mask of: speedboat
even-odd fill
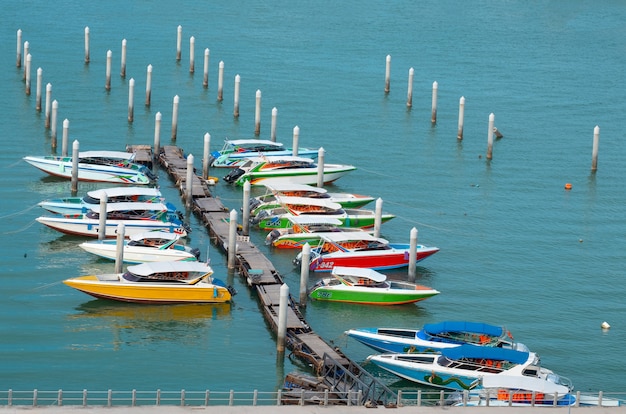
[[[300,249],[306,244],[314,246],[319,244],[320,238],[318,233],[337,232],[369,232],[369,230],[342,226],[342,221],[336,218],[326,217],[319,215],[304,215],[288,217],[288,220],[292,223],[289,227],[271,230],[266,237],[265,244],[278,248]]]
[[[125,273],[91,275],[67,279],[63,281],[66,285],[90,295],[98,298],[129,302],[157,304],[194,303],[218,303],[229,302],[236,293],[234,289],[218,279],[212,277],[213,270],[207,263],[197,262],[174,261],[170,262],[155,262],[129,266]]]
[[[83,197],[70,197],[53,199],[42,201],[37,205],[53,213],[63,215],[74,215],[87,213],[95,205],[99,205],[102,198],[106,198],[107,203],[126,202],[164,202],[161,192],[158,188],[148,187],[116,187],[90,191]]]
[[[114,203],[106,205],[107,213],[105,235],[106,239],[116,237],[117,228],[119,224],[124,224],[126,237],[149,231],[159,230],[184,236],[192,230],[183,222],[181,213],[173,212],[163,203]],[[100,206],[93,205],[91,211],[78,217],[56,217],[42,216],[35,219],[39,222],[62,233],[81,236],[98,237],[100,229],[99,211]]]
[[[309,270],[317,272],[329,272],[336,266],[359,267],[380,270],[398,268],[408,266],[410,253],[410,244],[389,243],[386,239],[378,238],[365,232],[343,232],[341,233],[318,233],[320,240],[317,246],[311,249]],[[440,248],[416,245],[416,263],[438,252]],[[294,265],[301,266],[302,252],[301,251],[294,260]]]
[[[401,353],[370,355],[367,360],[384,369],[402,378],[424,385],[438,388],[463,391],[483,388],[485,383],[498,384],[508,388],[517,387],[531,392],[564,395],[572,390],[571,381],[540,365],[538,356],[532,352],[525,352],[509,349],[468,345],[462,345],[458,347],[441,349],[439,353]]]
[[[133,235],[127,240],[123,240],[123,261],[129,263],[141,263],[161,261],[175,261],[179,260],[188,261],[194,261],[199,260],[200,253],[198,249],[183,245],[178,243],[181,237],[177,234],[160,231],[152,231]],[[117,252],[117,240],[100,240],[96,241],[84,242],[78,246],[88,252],[107,259],[116,260]]]
[[[426,324],[421,329],[401,328],[365,328],[351,329],[345,332],[349,336],[370,347],[380,352],[387,353],[391,352],[400,353],[416,353],[437,352],[443,349],[456,347],[466,344],[472,345],[513,349],[528,352],[528,348],[524,344],[514,341],[511,333],[505,327],[476,322],[456,321],[445,321],[440,323]]]
[[[212,152],[209,159],[209,165],[213,167],[222,167],[235,168],[244,163],[247,157],[260,155],[271,156],[294,156],[293,149],[285,147],[282,143],[278,143],[270,140],[252,139],[239,139],[237,140],[225,140],[224,144],[221,150]],[[299,156],[313,158],[318,156],[318,149],[298,148],[297,152]]]
[[[344,208],[339,204],[326,199],[314,199],[303,197],[279,197],[280,207],[260,211],[256,216],[249,220],[252,224],[263,230],[270,230],[274,229],[287,228],[292,225],[291,218],[299,216],[334,218],[340,220],[343,227],[362,228],[369,228],[374,227],[376,218],[376,211],[365,209],[348,209]],[[389,213],[381,213],[381,223],[385,223],[396,216]]]
[[[156,177],[149,169],[142,165],[134,163],[135,154],[121,151],[88,151],[79,153],[78,168],[78,181],[104,182],[122,184],[147,185],[155,183]],[[72,157],[48,156],[25,156],[24,160],[35,167],[51,175],[69,179],[72,177]]]
[[[279,182],[274,184],[266,184],[266,193],[260,196],[256,197],[250,199],[250,209],[251,215],[256,215],[261,210],[281,207],[280,198],[285,197],[302,197],[312,199],[325,199],[339,204],[344,208],[359,208],[373,201],[375,197],[349,193],[329,193],[326,189],[304,184],[297,184],[289,182]]]
[[[332,269],[331,277],[322,279],[313,286],[309,295],[311,299],[326,301],[366,304],[385,305],[397,305],[418,302],[438,294],[438,290],[408,282],[387,280],[386,276],[371,269],[344,267],[336,267]]]
[[[257,157],[247,158],[245,162],[225,176],[224,179],[227,183],[235,184],[242,187],[247,180],[253,186],[257,186],[287,181],[294,183],[313,185],[317,184],[318,166],[316,162],[310,158],[291,156],[268,156],[264,157]],[[353,165],[331,164],[324,164],[323,173],[323,183],[330,183],[342,177],[352,171],[357,170]]]

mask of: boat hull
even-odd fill
[[[187,233],[183,225],[174,223],[154,220],[106,220],[105,238],[112,238],[117,237],[117,228],[119,224],[124,224],[125,236],[128,237],[149,231],[162,231],[177,234],[184,237]],[[99,220],[92,219],[74,218],[46,217],[45,216],[35,219],[39,222],[49,227],[62,233],[66,234],[90,237],[99,237],[100,225]]]
[[[340,219],[341,223],[340,227],[360,228],[363,229],[375,227],[375,215],[373,211],[372,214],[361,214],[357,213],[348,215],[344,217],[340,216],[328,215],[324,217]],[[289,219],[290,216],[286,215],[282,217],[280,216],[268,217],[261,220],[257,224],[260,229],[268,231],[275,229],[289,228],[294,224]],[[381,214],[381,223],[384,223],[394,218],[396,216],[392,214]],[[362,210],[365,212],[369,210]]]
[[[317,185],[317,168],[302,168],[289,171],[283,170],[250,172],[243,175],[237,179],[236,184],[242,187],[248,180],[252,186],[263,186],[267,184],[271,185],[277,183],[283,183],[286,181],[297,184]],[[324,166],[324,173],[323,180],[325,184],[330,183],[342,177],[357,168],[351,166],[347,166],[328,164]]]
[[[433,289],[387,289],[363,288],[353,287],[349,289],[337,289],[333,287],[317,287],[310,294],[311,299],[325,301],[352,303],[375,305],[398,305],[419,302],[440,293]]]
[[[160,304],[195,303],[222,303],[231,301],[232,297],[230,292],[224,287],[214,285],[209,283],[201,282],[191,285],[170,283],[166,285],[157,283],[146,282],[136,283],[123,283],[119,281],[119,275],[97,275],[84,276],[70,279],[63,281],[66,285],[97,298],[126,302]]]
[[[184,246],[180,245],[175,245],[170,248],[162,249],[154,247],[129,246],[126,242],[123,249],[123,261],[126,263],[140,263],[164,261],[198,261],[195,255],[186,250]],[[117,246],[115,242],[107,241],[100,241],[96,242],[86,242],[79,245],[82,249],[88,252],[101,257],[112,260],[116,260],[117,252]]]
[[[279,150],[281,151],[257,152],[233,152],[226,154],[219,154],[211,164],[212,167],[221,168],[237,168],[244,164],[247,159],[252,153],[255,157],[261,154],[265,156],[294,156],[293,150]],[[297,156],[310,158],[314,159],[318,157],[318,149],[299,149]],[[217,153],[212,156],[218,155]]]

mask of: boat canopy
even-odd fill
[[[127,267],[128,271],[136,275],[147,277],[156,273],[190,272],[193,272],[205,274],[212,274],[213,272],[212,268],[206,263],[194,261],[165,261],[161,262],[152,262],[144,263]]]
[[[498,337],[504,333],[504,329],[502,327],[478,322],[454,321],[445,321],[440,323],[426,324],[423,326],[423,330],[430,335],[439,335],[447,333],[468,333],[483,334]]]
[[[264,184],[269,191],[278,193],[286,191],[292,191],[313,192],[321,194],[327,193],[326,189],[309,185],[303,184],[299,184],[287,181],[283,182],[268,184]]]
[[[225,144],[229,146],[237,146],[258,145],[262,145],[279,148],[283,147],[283,143],[278,143],[270,140],[256,139],[245,139],[229,140],[225,140]]]
[[[472,359],[483,359],[499,361],[509,361],[513,363],[520,364],[525,363],[529,358],[529,352],[523,352],[510,349],[494,347],[487,347],[471,345],[460,345],[459,347],[447,348],[441,350],[441,354],[450,359],[457,360],[465,358]]]
[[[145,211],[167,211],[169,207],[162,203],[133,202],[120,202],[118,203],[107,203],[107,212],[120,211]],[[93,212],[99,213],[99,205],[95,204],[89,206]]]
[[[378,238],[367,232],[363,231],[364,232],[336,232],[320,233],[320,236],[323,240],[331,242],[358,241],[362,240],[367,241],[374,241],[384,243],[388,243],[388,241],[382,238]]]
[[[145,232],[133,235],[129,239],[132,241],[138,241],[146,239],[156,239],[175,240],[179,239],[181,235],[174,233],[159,231],[148,231],[150,232]]]
[[[320,216],[321,215],[305,215],[293,216],[289,216],[288,220],[294,224],[299,225],[324,225],[322,224],[340,226],[342,223],[342,221],[336,218]]]
[[[85,151],[83,152],[79,152],[79,159],[86,158],[102,158],[110,159],[133,160],[135,157],[135,153],[120,151]]]
[[[340,204],[329,200],[330,199],[311,198],[305,197],[283,196],[277,196],[276,199],[278,203],[284,206],[287,205],[306,205],[318,207],[324,207],[328,209],[339,210],[343,207]]]
[[[382,282],[386,280],[386,276],[372,269],[367,268],[345,267],[337,266],[332,269],[332,274],[340,277],[344,277],[348,276],[350,277],[365,278],[370,279],[378,283]]]
[[[150,187],[113,187],[115,188],[102,189],[89,191],[87,194],[90,198],[99,199],[104,195],[107,197],[134,196],[132,195],[151,196],[160,197],[161,193],[159,189]]]
[[[286,155],[282,156],[273,156],[251,157],[246,158],[256,163],[271,163],[292,162],[299,162],[313,164],[314,160],[310,158],[295,156],[291,156]]]

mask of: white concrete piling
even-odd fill
[[[309,278],[310,266],[311,246],[306,242],[302,249],[301,260],[300,292],[299,299],[300,307],[305,308],[307,303],[308,283]]]
[[[52,102],[51,119],[50,124],[51,136],[51,145],[53,149],[57,149],[57,126],[58,106],[58,102],[59,101],[55,100]]]
[[[218,92],[217,98],[220,103],[223,99],[223,88],[224,68],[224,62],[220,60],[218,67]]]
[[[193,199],[193,189],[194,167],[194,157],[191,153],[187,157],[186,181],[185,184],[185,194],[186,204],[187,208],[191,208]]]
[[[244,236],[249,236],[250,220],[250,198],[251,186],[250,181],[245,181],[243,188],[242,213],[242,231]]]
[[[162,116],[161,112],[157,112],[155,116],[154,142],[153,147],[153,157],[158,157],[160,152],[160,133]]]
[[[84,30],[84,61],[87,65],[90,61],[90,31],[89,27],[85,27]]]
[[[209,171],[210,145],[211,136],[208,132],[204,134],[203,160],[203,164],[202,177],[205,180],[207,180],[209,175]]]
[[[409,70],[408,79],[408,83],[407,100],[406,104],[410,109],[412,106],[413,84],[414,76],[414,68],[410,68]]]
[[[409,254],[408,277],[408,282],[414,282],[416,278],[417,249],[418,231],[414,226],[410,232],[410,247]]]
[[[151,94],[152,76],[152,72],[153,68],[151,64],[150,63],[147,67],[146,76],[146,93],[145,106],[150,106],[151,104]]]
[[[177,137],[178,112],[179,106],[179,97],[177,94],[173,99],[172,123],[171,138],[171,139],[175,141]]]
[[[26,95],[30,95],[31,93],[31,75],[32,55],[30,54],[29,53],[26,57],[25,72],[25,91]]]
[[[105,89],[110,91],[111,87],[111,75],[112,55],[112,51],[108,49],[106,57],[106,69],[105,78],[106,76],[105,85]]]
[[[49,128],[50,126],[51,101],[52,87],[52,86],[49,82],[46,86],[46,91],[45,112],[45,128]]]
[[[193,74],[195,71],[195,37],[191,36],[189,40],[189,53],[190,51],[189,60],[189,72]]]
[[[374,229],[374,236],[376,237],[380,237],[381,232],[382,220],[382,215],[383,201],[381,197],[376,200],[375,207]]]
[[[134,118],[134,91],[135,81],[132,77],[129,81],[128,103],[128,122],[133,122]]]
[[[261,118],[261,91],[257,89],[256,93],[255,106],[255,125],[254,132],[255,136],[259,136],[260,134]]]
[[[25,40],[23,48],[24,50],[24,60],[29,54],[29,42]],[[23,79],[24,81],[26,77],[26,62],[24,62]]]
[[[289,289],[288,284],[284,283],[280,288],[279,311],[278,319],[277,336],[277,351],[281,353],[285,351],[286,328],[287,322],[287,314],[289,303]]]
[[[98,239],[103,241],[106,237],[106,229],[107,207],[107,198],[108,197],[104,196],[100,198],[99,211],[99,216]]]
[[[464,121],[464,114],[465,98],[462,96],[459,101],[459,107],[458,126],[457,137],[458,141],[463,139]]]
[[[271,115],[271,120],[270,139],[271,141],[276,142],[276,135],[277,121],[277,117],[278,111],[276,107],[275,106],[272,110]]]
[[[240,76],[238,73],[235,77],[234,90],[234,105],[233,114],[235,118],[238,118],[240,113]]]
[[[42,80],[43,72],[42,68],[38,68],[37,70],[36,89],[36,111],[40,112],[42,107]]]
[[[22,64],[22,30],[18,29],[16,33],[17,44],[16,47],[16,68],[20,68]]]
[[[300,130],[298,126],[295,126],[293,129],[292,151],[293,156],[298,156],[299,136],[299,132]]]
[[[123,78],[127,77],[126,76],[126,62],[127,44],[127,40],[123,38],[122,42],[121,51],[121,61],[120,76]]]
[[[209,63],[210,51],[207,47],[204,51],[203,82],[203,86],[204,88],[208,88],[209,78]]]
[[[431,123],[435,125],[437,118],[437,104],[438,86],[438,82],[434,81],[432,87],[432,96]]]
[[[68,154],[69,131],[69,127],[70,123],[68,119],[64,119],[63,124],[62,145],[62,149],[61,156],[66,157]]]
[[[177,41],[176,46],[177,44],[176,51],[176,60],[179,61],[181,60],[182,52],[182,27],[180,24],[177,28]]]
[[[391,56],[387,54],[386,59],[385,82],[385,93],[389,93],[390,89],[390,82],[391,62]]]
[[[78,189],[78,170],[79,148],[79,141],[74,139],[72,149],[72,159],[71,182],[71,190],[72,194],[76,193]]]
[[[324,159],[325,151],[323,147],[320,147],[318,150],[317,172],[317,187],[322,188],[323,188],[324,184]]]
[[[599,146],[600,129],[598,125],[597,124],[594,128],[593,144],[592,151],[592,164],[591,171],[595,172],[597,169],[598,154]]]
[[[229,220],[230,218],[229,224],[228,251],[228,256],[227,263],[228,269],[234,269],[235,265],[237,234],[237,211],[233,209],[230,213]]]
[[[490,160],[492,159],[493,142],[494,132],[494,126],[495,116],[492,112],[489,116],[488,137],[488,142],[487,153],[486,158]]]
[[[114,273],[122,273],[123,269],[124,246],[125,236],[125,226],[123,223],[119,223],[116,230],[116,256]]]

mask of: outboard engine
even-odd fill
[[[229,173],[225,176],[222,178],[228,183],[234,183],[238,178],[242,176],[245,172],[243,169],[239,168],[235,168]]]
[[[143,172],[150,180],[155,181],[158,179],[158,176],[150,169],[145,166],[142,165],[141,172]]]
[[[279,230],[275,229],[274,229],[266,236],[265,243],[267,245],[271,245],[279,236],[280,238],[281,233]]]
[[[198,248],[192,248],[190,253],[194,255],[197,260],[200,261],[200,249]]]
[[[251,198],[249,202],[250,210],[252,210],[259,206],[261,203],[261,201],[256,198]]]
[[[251,218],[250,219],[250,223],[254,225],[256,225],[269,216],[269,212],[267,210],[263,210],[260,212],[255,216]]]

